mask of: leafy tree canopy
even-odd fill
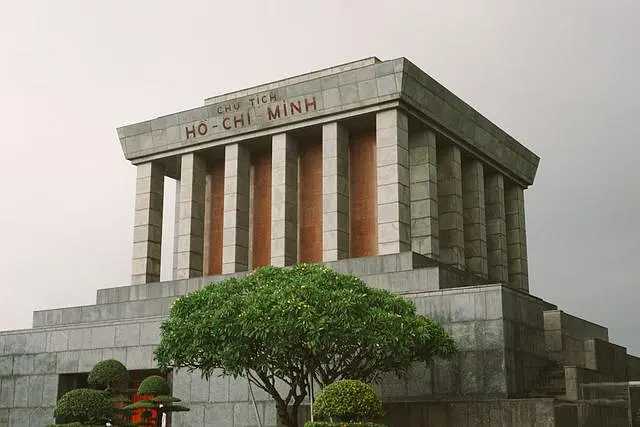
[[[295,426],[298,407],[306,397],[310,375],[323,386],[342,378],[352,378],[370,382],[378,380],[383,373],[390,372],[402,375],[413,362],[428,362],[435,356],[448,356],[455,351],[454,343],[441,327],[424,316],[416,315],[414,303],[386,291],[371,288],[354,276],[340,274],[320,265],[299,264],[291,268],[264,267],[243,278],[232,278],[208,286],[176,301],[167,320],[162,325],[162,339],[155,356],[162,367],[199,369],[207,379],[219,370],[226,375],[247,376],[250,381],[274,397],[281,421],[286,425]],[[291,403],[292,413],[286,412]]]

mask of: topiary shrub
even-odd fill
[[[162,395],[170,395],[171,393],[169,385],[167,381],[162,377],[157,375],[153,375],[144,379],[141,383],[138,389],[138,394],[143,395],[159,396]]]
[[[170,388],[168,382],[162,377],[155,375],[143,380],[138,389],[138,394],[148,396],[146,399],[140,400],[123,408],[124,410],[133,411],[139,411],[142,419],[141,425],[147,425],[152,423],[154,412],[157,423],[161,421],[164,414],[169,414],[173,412],[180,412],[189,411],[189,408],[178,404],[181,400],[170,395]]]
[[[352,422],[328,422],[324,421],[314,422],[309,421],[304,424],[304,427],[386,427],[385,425],[367,422],[362,423],[360,422],[350,423]]]
[[[355,422],[362,422],[377,419],[383,416],[383,410],[381,401],[377,397],[373,388],[369,385],[357,380],[341,380],[329,385],[322,390],[314,402],[314,414],[319,420]]]
[[[95,365],[88,377],[88,383],[91,387],[105,389],[117,388],[118,386],[122,386],[126,387],[128,380],[128,372],[125,366],[117,360],[113,359],[109,359],[100,362]]]
[[[76,389],[65,393],[58,401],[54,413],[57,423],[69,423],[78,422],[84,424],[98,424],[103,423],[109,419],[113,412],[111,401],[104,392],[91,389]]]

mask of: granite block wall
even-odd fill
[[[545,334],[545,343],[548,355],[551,359],[567,365],[574,365],[580,367],[585,367],[585,339],[597,338],[608,342],[608,330],[603,327],[563,312],[559,310],[550,310],[544,312]]]

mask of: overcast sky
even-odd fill
[[[383,1],[145,1],[24,1],[6,4],[0,16],[0,260],[0,329],[30,328],[33,310],[95,303],[95,290],[129,283],[135,170],[123,157],[115,129],[119,126],[202,105],[203,98],[373,55],[385,60],[405,56],[542,158],[535,183],[525,192],[531,292],[570,313],[606,325],[613,340],[640,355],[637,325],[640,300],[638,270],[640,191],[640,82],[640,1]]]

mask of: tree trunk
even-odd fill
[[[276,402],[278,418],[280,425],[287,427],[298,427],[297,418],[294,418],[289,414],[287,406],[284,403]]]
[[[294,420],[296,427],[298,423],[298,411],[300,404],[300,403],[295,402],[293,405],[291,412],[291,418]]]

